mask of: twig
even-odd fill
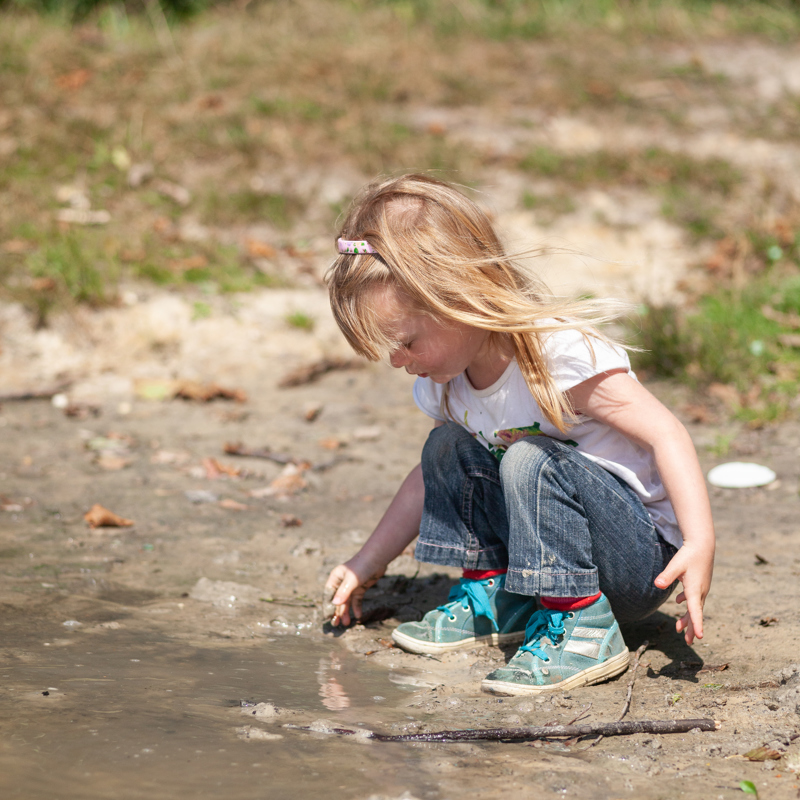
[[[347,359],[339,357],[326,357],[312,363],[298,368],[285,375],[278,383],[279,388],[289,388],[312,383],[331,371],[359,369],[364,367],[365,363],[362,359]]]
[[[649,641],[646,640],[636,651],[634,657],[634,661],[628,686],[626,700],[621,714],[617,721],[621,722],[629,711],[632,698],[632,693],[640,658],[649,645]],[[602,734],[585,749],[596,746],[604,738]]]
[[[14,393],[15,392],[0,395],[0,402],[24,401],[40,399],[48,399],[67,390],[71,386],[71,381],[67,381],[44,389],[23,391]]]
[[[473,730],[454,730],[390,736],[372,732],[366,738],[384,742],[439,742],[488,740],[493,741],[525,741],[558,737],[574,738],[600,734],[606,736],[645,733],[665,734],[672,733],[685,733],[695,729],[703,731],[714,731],[720,728],[721,723],[712,719],[702,719],[626,721],[620,722],[588,724]],[[365,732],[335,727],[331,732],[343,735],[360,734],[364,736]],[[299,727],[300,730],[311,731],[310,727]]]
[[[287,454],[276,453],[264,448],[248,448],[240,443],[225,443],[223,450],[227,455],[266,459],[280,464],[297,463],[297,461],[294,457]]]
[[[262,602],[280,605],[307,608],[315,608],[317,604],[312,601],[305,601],[299,598],[285,598],[261,597],[258,599]]]

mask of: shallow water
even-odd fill
[[[161,633],[111,630],[100,639],[66,629],[55,641],[11,641],[4,636],[0,673],[3,689],[0,705],[0,787],[5,798],[117,798],[246,797],[293,798],[370,796],[379,784],[382,792],[415,788],[407,773],[395,782],[388,767],[395,765],[398,753],[338,737],[283,728],[280,723],[263,726],[243,712],[240,703],[268,702],[299,713],[289,720],[304,724],[321,717],[350,728],[375,720],[378,708],[393,705],[407,690],[388,680],[385,671],[371,668],[368,661],[351,656],[333,640],[318,641],[291,635],[199,646],[171,640]],[[242,739],[236,732],[246,725],[283,737],[272,740]]]

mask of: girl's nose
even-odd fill
[[[400,368],[409,363],[408,355],[404,348],[399,348],[393,352],[390,357],[390,363],[393,368]]]

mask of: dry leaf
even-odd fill
[[[262,258],[273,259],[277,254],[277,250],[269,244],[255,239],[247,239],[246,244],[248,256],[255,258]]]
[[[778,618],[772,617],[767,617],[759,620],[759,624],[764,627],[768,627],[775,624],[779,622]]]
[[[50,277],[40,277],[32,280],[30,284],[31,289],[36,292],[42,292],[51,291],[55,289],[57,285],[55,280]]]
[[[283,527],[299,527],[303,525],[302,520],[295,516],[291,514],[281,514],[281,523]]]
[[[74,91],[81,88],[91,79],[92,75],[90,70],[82,68],[70,72],[57,77],[55,81],[59,88],[69,91]]]
[[[727,662],[717,665],[704,665],[698,672],[719,672],[727,670],[729,667],[729,662]]]
[[[720,401],[729,408],[740,406],[740,395],[738,391],[734,386],[717,383],[712,383],[708,388],[708,394],[712,397]]]
[[[224,102],[223,97],[218,94],[209,94],[198,99],[197,104],[200,109],[207,109],[211,110],[221,108]]]
[[[308,486],[307,481],[303,478],[303,474],[308,467],[308,464],[288,464],[282,471],[280,475],[272,481],[268,487],[251,491],[250,495],[257,498],[272,497],[279,499],[287,499]]]
[[[217,479],[223,475],[230,477],[238,477],[242,476],[243,471],[239,468],[223,464],[213,457],[208,457],[203,459],[202,464],[206,471],[205,479],[212,480]]]
[[[34,249],[34,245],[22,239],[12,239],[4,242],[2,246],[3,251],[10,254],[24,254],[30,250]]]
[[[762,762],[769,760],[778,760],[782,758],[782,754],[779,751],[762,746],[745,753],[743,757],[751,761]]]
[[[129,527],[134,525],[134,521],[119,516],[99,504],[94,504],[84,516],[84,518],[91,528],[104,527]]]
[[[107,453],[101,453],[96,462],[101,468],[110,471],[115,471],[120,470],[128,466],[132,463],[131,459]]]
[[[319,446],[325,449],[332,450],[336,450],[346,445],[345,441],[336,437],[327,437],[318,441]]]
[[[172,259],[167,262],[168,267],[173,271],[182,273],[194,269],[202,269],[208,266],[208,259],[202,254],[179,259]]]
[[[682,409],[691,422],[696,423],[701,423],[706,424],[714,421],[716,417],[710,409],[706,405],[700,404],[686,404]]]
[[[242,389],[230,389],[222,387],[215,383],[204,384],[194,381],[180,381],[177,386],[177,390],[174,396],[184,399],[202,402],[208,402],[214,399],[227,399],[242,403],[247,401],[247,395]]]
[[[236,511],[240,511],[247,510],[249,506],[232,499],[226,498],[219,502],[220,507],[230,510]]]
[[[306,421],[311,422],[315,421],[319,416],[324,408],[322,403],[315,402],[305,406],[304,411],[304,417]]]

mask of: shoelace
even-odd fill
[[[461,578],[458,585],[451,588],[446,605],[438,606],[437,610],[449,614],[451,613],[451,606],[458,602],[462,603],[463,610],[467,611],[471,607],[475,616],[483,616],[489,619],[495,631],[500,631],[487,594],[486,588],[493,579],[475,580]]]
[[[525,643],[519,650],[528,652],[546,661],[550,660],[546,653],[538,646],[545,635],[553,645],[557,644],[558,637],[563,636],[565,632],[563,621],[567,613],[548,609],[540,609],[534,613],[526,627],[525,636]]]

